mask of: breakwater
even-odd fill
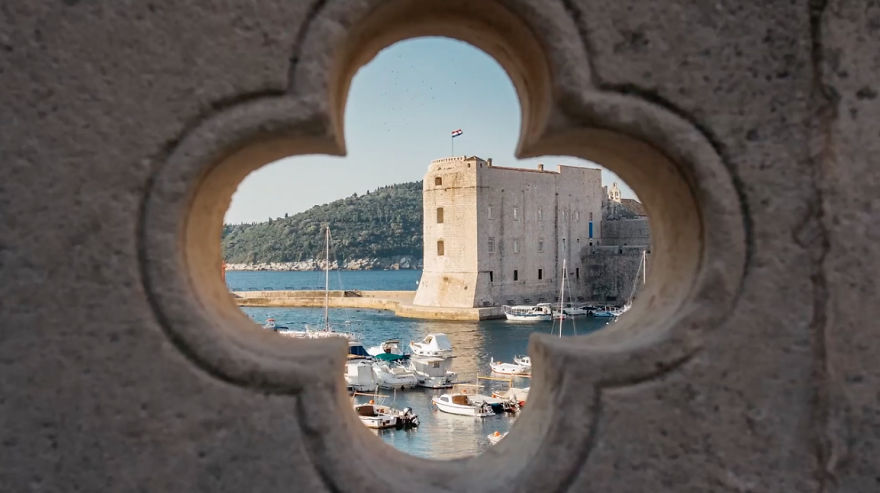
[[[243,307],[323,307],[326,299],[330,308],[361,308],[393,311],[398,317],[439,320],[473,321],[503,318],[502,307],[460,308],[433,307],[412,305],[415,291],[383,291],[337,290],[329,291],[329,296],[322,290],[264,290],[262,291],[234,291],[232,294],[237,304]]]

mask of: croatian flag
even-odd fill
[[[452,138],[462,135],[463,131],[460,129],[455,129],[457,130],[453,130],[451,133]]]

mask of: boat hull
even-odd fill
[[[490,406],[465,405],[461,405],[442,401],[435,397],[432,401],[440,411],[451,414],[475,417],[485,417],[495,415],[495,413]]]

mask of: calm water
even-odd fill
[[[399,338],[405,347],[413,340],[420,340],[429,333],[442,332],[447,334],[454,347],[455,355],[452,366],[460,382],[474,382],[478,376],[490,376],[489,362],[492,356],[497,360],[510,361],[516,354],[525,354],[529,337],[534,332],[549,333],[553,326],[550,322],[530,324],[515,324],[500,320],[473,322],[432,321],[401,318],[388,311],[360,309],[330,309],[331,320],[338,329],[358,333],[365,347],[379,344],[386,339]],[[448,459],[478,454],[489,447],[487,435],[495,431],[506,432],[516,418],[510,415],[500,415],[484,418],[474,418],[448,414],[432,409],[431,397],[447,391],[417,388],[413,390],[381,393],[390,395],[382,402],[398,408],[411,407],[420,418],[421,426],[412,430],[381,430],[376,435],[389,444],[412,455],[437,459]],[[313,284],[316,272],[227,272],[227,283],[233,290],[258,289],[303,289],[323,286],[323,274],[317,274],[321,282]],[[421,271],[342,271],[336,279],[343,284],[333,289],[393,290],[414,289]],[[243,307],[243,311],[256,322],[261,323],[271,316],[284,326],[299,327],[305,324],[320,325],[323,315],[323,308],[257,308]],[[576,320],[574,329],[578,335],[597,330],[606,325],[606,320],[584,317]],[[513,385],[520,387],[529,386],[529,379],[516,378]],[[573,329],[567,320],[563,335],[572,335]],[[503,384],[491,383],[483,393],[490,394],[490,389]]]

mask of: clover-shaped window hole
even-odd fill
[[[406,452],[428,458],[452,458],[478,454],[507,433],[521,407],[527,408],[530,368],[522,363],[531,333],[586,334],[606,327],[637,296],[650,268],[651,240],[646,213],[629,186],[594,163],[566,156],[548,156],[519,161],[513,155],[520,127],[519,99],[509,77],[493,58],[471,45],[446,38],[419,38],[393,44],[360,70],[352,81],[345,113],[347,158],[305,154],[273,162],[252,173],[240,184],[226,215],[222,238],[226,282],[244,313],[255,323],[282,336],[313,338],[331,334],[352,334],[349,361],[343,370],[360,418],[368,427],[391,428],[378,433],[382,440]],[[535,310],[506,310],[523,318],[546,319],[527,324],[506,321],[504,305],[535,305]],[[566,319],[551,320],[561,307]],[[452,322],[446,318],[490,319]],[[454,412],[486,417],[464,417]]]

